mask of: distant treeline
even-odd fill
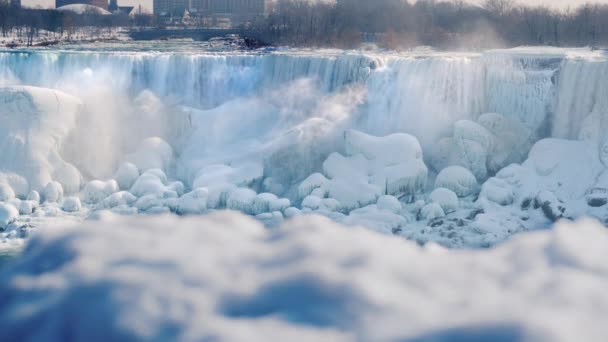
[[[130,16],[123,14],[103,15],[93,11],[89,11],[79,14],[48,9],[39,9],[19,8],[0,2],[0,36],[7,38],[12,38],[17,42],[31,46],[36,41],[40,42],[56,40],[89,39],[112,36],[118,28],[131,27],[135,26],[146,27],[153,25],[155,19],[150,15],[145,14]]]
[[[529,45],[576,46],[608,46],[608,5],[586,4],[572,9],[558,10],[548,7],[523,5],[511,0],[487,0],[480,7],[463,0],[440,1],[430,0],[419,0],[415,3],[403,0],[277,0],[270,16],[252,23],[259,37],[271,44],[281,44],[299,46],[327,46],[352,47],[366,41],[372,41],[388,48],[406,48],[422,45],[449,48],[491,47]]]
[[[577,46],[608,46],[608,5],[586,4],[571,9],[559,10],[547,7],[522,5],[513,0],[486,0],[480,7],[463,0],[419,0],[415,2],[406,0],[275,0],[266,17],[260,17],[244,25],[244,32],[260,42],[273,45],[324,47],[354,47],[366,42],[372,42],[386,48],[403,49],[424,45],[448,49],[461,48],[480,48],[527,45]],[[46,39],[55,37],[59,40],[89,38],[111,35],[118,28],[164,27],[164,23],[151,15],[143,14],[132,16],[123,14],[103,15],[93,12],[80,14],[41,9],[23,9],[0,4],[0,33],[5,37],[19,37],[29,45],[43,32]]]

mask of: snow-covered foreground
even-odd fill
[[[172,215],[149,218],[126,218],[109,215],[72,227],[41,230],[18,260],[0,272],[0,341],[42,340],[113,341],[166,340],[177,341],[258,341],[262,340],[317,341],[603,341],[608,332],[605,320],[608,314],[608,267],[606,263],[608,232],[602,225],[589,221],[559,224],[554,230],[523,234],[494,249],[473,251],[448,250],[433,244],[422,247],[412,242],[371,232],[366,229],[342,226],[320,217],[301,217],[270,231],[253,219],[237,213],[226,212],[184,219]]]
[[[342,51],[293,51],[221,52],[200,50],[201,46],[185,44],[173,52],[127,43],[71,48],[63,50],[0,51],[0,222],[4,250],[23,245],[21,239],[49,224],[77,221],[108,211],[124,215],[157,214],[200,215],[223,209],[238,210],[272,227],[301,214],[318,214],[347,225],[361,225],[382,233],[399,235],[423,244],[430,241],[455,248],[492,246],[519,232],[550,227],[558,220],[592,216],[605,223],[608,218],[607,129],[608,101],[608,60],[603,53],[584,50],[544,50],[524,49],[468,54],[406,54]]]

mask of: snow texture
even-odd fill
[[[322,218],[312,217],[298,218],[271,232],[249,218],[234,213],[220,213],[206,217],[183,219],[167,216],[151,218],[116,218],[112,216],[82,223],[77,227],[44,230],[31,241],[20,259],[5,267],[0,274],[0,318],[4,323],[0,339],[7,341],[41,339],[59,341],[70,335],[80,340],[172,340],[185,341],[214,339],[236,341],[264,340],[325,341],[371,340],[376,341],[452,341],[456,340],[503,341],[600,341],[608,332],[604,319],[608,313],[608,300],[605,294],[608,271],[604,259],[608,238],[606,229],[591,221],[559,224],[554,230],[522,235],[494,249],[462,252],[446,250],[435,245],[420,248],[417,244],[355,228],[345,228]]]

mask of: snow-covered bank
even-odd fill
[[[569,50],[533,51],[524,49],[468,54],[402,55],[346,51],[302,51],[212,52],[193,49],[175,52],[142,50],[137,46],[117,49],[100,47],[91,49],[0,52],[0,94],[5,106],[0,107],[7,153],[0,158],[0,199],[3,203],[2,238],[20,236],[38,219],[67,216],[80,218],[106,210],[124,214],[160,214],[197,215],[225,209],[239,210],[273,227],[299,214],[320,214],[347,225],[362,225],[387,234],[396,234],[423,243],[434,241],[449,247],[488,247],[522,231],[549,227],[560,218],[575,219],[586,215],[607,221],[608,186],[605,182],[605,123],[608,107],[603,91],[608,89],[608,61],[602,53]]]
[[[337,341],[602,341],[608,333],[605,318],[608,314],[608,269],[606,265],[608,230],[592,221],[558,225],[555,230],[524,234],[494,249],[475,251],[450,251],[435,245],[420,247],[414,243],[380,235],[363,229],[340,226],[324,218],[306,217],[285,223],[281,228],[269,231],[256,221],[236,213],[220,213],[202,217],[182,219],[172,216],[149,218],[127,218],[107,217],[75,227],[46,229],[34,238],[20,258],[0,272],[0,339],[4,341],[31,340],[99,340],[250,341],[254,340]]]

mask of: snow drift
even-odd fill
[[[377,341],[497,340],[504,341],[598,341],[608,334],[605,319],[608,311],[608,269],[605,262],[608,231],[595,222],[562,223],[553,230],[522,235],[492,250],[468,251],[449,251],[432,244],[426,247],[356,228],[346,228],[320,217],[306,217],[290,221],[276,230],[268,230],[256,221],[236,213],[218,213],[205,217],[182,219],[172,216],[152,218],[108,218],[71,227],[43,230],[31,241],[21,258],[0,272],[0,315],[4,328],[0,330],[0,339],[7,341],[26,340],[62,340],[68,335],[77,340],[177,340],[186,341],[211,339],[235,341],[265,340],[330,341],[372,340]]]

